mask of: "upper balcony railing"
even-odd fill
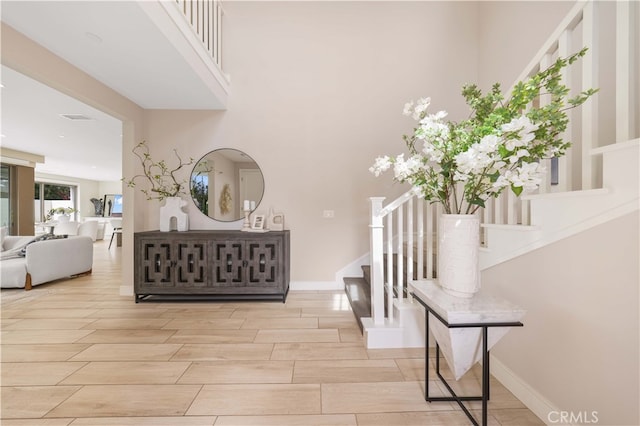
[[[186,19],[211,56],[220,69],[222,70],[222,25],[224,12],[220,0],[175,0]]]

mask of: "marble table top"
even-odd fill
[[[518,322],[524,315],[526,311],[510,302],[487,294],[482,290],[470,298],[459,298],[448,294],[433,280],[412,281],[410,285],[414,294],[418,297],[446,321],[450,324],[506,322]]]

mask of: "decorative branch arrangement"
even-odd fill
[[[136,187],[137,180],[142,179],[147,182],[149,188],[141,188],[140,191],[147,196],[148,200],[156,199],[161,201],[166,198],[173,197],[177,197],[181,194],[187,194],[188,180],[178,180],[175,173],[184,167],[193,164],[194,159],[190,158],[188,162],[184,162],[182,158],[178,153],[176,149],[173,150],[178,162],[174,168],[169,168],[164,160],[155,161],[151,158],[146,141],[142,141],[131,150],[140,160],[143,170],[143,174],[136,175],[130,179],[123,178],[122,180],[130,187]]]

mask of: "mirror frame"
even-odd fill
[[[195,164],[192,170],[189,181],[189,192],[195,205],[201,213],[214,220],[224,222],[232,222],[244,219],[243,209],[245,199],[256,204],[252,211],[257,209],[264,195],[265,186],[264,175],[256,161],[243,151],[233,148],[220,148],[211,151],[202,156]],[[209,194],[209,189],[213,185],[213,194]]]

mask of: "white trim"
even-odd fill
[[[545,199],[565,199],[571,197],[580,197],[599,196],[608,194],[612,191],[606,188],[600,188],[598,189],[594,189],[578,191],[558,192],[553,193],[533,194],[527,195],[520,197],[524,200]]]
[[[289,288],[290,291],[308,291],[339,290],[344,290],[344,283],[336,281],[290,281]]]
[[[637,139],[633,139],[623,142],[615,143],[607,145],[592,149],[590,153],[592,155],[598,155],[619,150],[625,149],[632,148],[640,144],[640,138],[635,138]]]
[[[523,379],[518,376],[498,359],[492,353],[490,356],[490,366],[491,374],[530,410],[546,424],[549,424],[548,416],[550,412],[557,412],[561,410],[552,404],[549,400],[526,383]]]

